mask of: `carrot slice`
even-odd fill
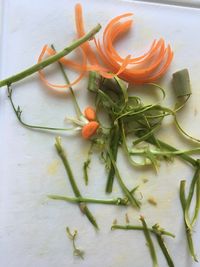
[[[82,133],[82,137],[85,139],[89,139],[95,134],[99,127],[99,123],[96,121],[90,121],[90,122],[83,126],[81,133]]]
[[[77,83],[84,77],[85,73],[85,69],[84,65],[86,64],[86,57],[84,53],[82,53],[83,57],[83,67],[81,73],[79,75],[72,83],[63,85],[50,83],[45,77],[44,71],[42,70],[39,71],[39,76],[40,78],[47,87],[54,89],[66,89],[70,87],[71,86],[75,85]],[[41,62],[47,50],[48,45],[45,45],[42,50],[40,56],[39,54],[38,63]]]
[[[90,106],[89,106],[85,108],[84,113],[85,117],[90,121],[94,121],[96,118],[96,111]]]

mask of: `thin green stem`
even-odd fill
[[[76,114],[79,119],[82,115],[83,117],[83,115],[79,106],[74,92],[72,87],[70,86],[69,88],[72,98],[76,113]],[[70,84],[69,78],[68,77],[63,67],[62,62],[61,64],[58,60],[58,64],[60,68],[62,74],[66,82],[66,84]],[[53,44],[51,45],[52,49],[56,51],[56,50]]]
[[[179,155],[178,156],[178,157],[185,161],[186,161],[192,165],[192,166],[196,167],[197,165],[197,161],[193,158],[190,156],[185,154],[181,154]],[[179,151],[179,150],[168,144],[158,139],[157,140],[158,144],[159,142],[159,148],[162,147],[164,149],[166,149],[173,152],[175,151]],[[153,140],[150,138],[146,140],[148,142],[152,144],[157,146],[157,145],[154,140]]]
[[[169,253],[163,238],[161,235],[157,234],[156,233],[156,237],[159,245],[163,253],[163,255],[164,255],[169,267],[173,267],[175,266],[171,257]]]
[[[74,203],[82,203],[80,202],[89,203],[98,204],[115,205],[120,205],[124,206],[128,205],[128,201],[127,200],[122,198],[108,199],[99,199],[93,198],[79,197],[73,198],[75,197],[71,197],[56,195],[48,195],[48,197],[55,200],[59,200]]]
[[[95,27],[85,35],[79,39],[75,41],[67,47],[63,49],[63,50],[41,62],[36,64],[29,68],[23,71],[5,79],[1,81],[0,82],[0,87],[2,87],[6,85],[11,85],[11,84],[21,80],[44,68],[57,61],[61,58],[67,55],[82,44],[90,39],[101,29],[101,25],[99,24]]]
[[[185,154],[191,154],[195,153],[200,152],[200,148],[195,148],[197,149],[184,150],[180,150],[172,151],[149,149],[149,153],[150,152],[153,154],[157,156],[173,156]],[[145,155],[146,153],[146,149],[132,149],[128,152],[132,155]]]
[[[161,126],[160,122],[159,124],[151,128],[149,132],[141,137],[136,139],[136,140],[133,141],[133,144],[136,145],[142,142],[147,140],[148,138],[152,136],[153,133],[161,127]]]
[[[189,211],[192,200],[194,195],[195,187],[197,184],[197,182],[200,178],[200,167],[198,166],[195,172],[190,185],[188,197],[187,197],[185,205],[185,221],[188,227],[188,228],[192,230],[192,220],[190,220]],[[195,210],[194,216],[197,217],[198,211],[200,210]],[[198,199],[196,199],[196,202],[198,202]],[[200,204],[196,205],[196,207],[200,206],[198,205]]]
[[[124,127],[123,122],[121,124],[121,128],[122,142],[122,146],[125,153],[129,161],[132,166],[136,166],[139,164],[135,164],[137,163],[130,157],[129,150],[126,139]]]
[[[113,230],[117,229],[124,230],[136,230],[143,231],[144,229],[144,227],[139,225],[116,225],[118,224],[114,225],[110,228]],[[160,231],[162,235],[171,236],[169,237],[175,238],[175,235],[162,229]],[[151,232],[151,233],[156,234],[154,229],[150,228],[147,229]]]
[[[88,170],[90,166],[91,160],[91,156],[94,143],[92,142],[90,145],[88,153],[87,158],[84,162],[83,167],[83,176],[85,183],[85,185],[88,185],[89,179]]]
[[[77,256],[83,259],[84,259],[84,251],[79,249],[76,247],[76,243],[75,241],[78,234],[78,232],[76,229],[73,234],[71,232],[69,228],[70,227],[66,227],[66,232],[70,240],[72,240],[73,250],[74,257],[75,256]]]
[[[119,126],[117,125],[115,125],[111,130],[110,146],[110,150],[112,151],[113,158],[115,161],[116,162],[118,150],[119,145],[120,135]],[[111,193],[112,191],[114,179],[115,173],[115,169],[113,165],[112,163],[108,175],[106,187],[106,191],[107,193]]]
[[[200,177],[199,177],[196,183],[196,202],[195,206],[194,215],[193,215],[191,224],[194,225],[198,217],[200,210]]]
[[[60,157],[63,163],[69,179],[71,185],[74,193],[76,197],[80,198],[82,197],[75,180],[70,166],[64,150],[61,143],[61,139],[58,137],[57,136],[55,146],[58,154]],[[97,230],[98,228],[98,226],[94,217],[84,202],[81,202],[79,205],[82,212],[86,215],[89,220]]]
[[[156,254],[153,242],[150,235],[150,231],[149,231],[145,220],[144,217],[141,216],[140,219],[142,223],[143,227],[143,230],[147,243],[151,256],[153,264],[154,267],[158,267],[157,257]]]
[[[194,261],[198,262],[194,249],[194,247],[193,242],[191,229],[187,226],[185,219],[185,215],[184,217],[184,221],[186,237],[187,237],[188,247],[191,255],[194,260]],[[185,192],[185,186],[186,182],[187,181],[183,180],[180,182],[180,186],[179,195],[181,204],[183,212],[184,216],[185,214],[186,201]]]
[[[162,228],[157,224],[155,224],[152,228],[155,232],[156,238],[160,247],[167,262],[169,267],[174,267],[174,264],[172,259],[168,251],[168,249],[164,241],[164,240],[162,232]]]
[[[108,153],[113,166],[115,170],[115,174],[119,184],[126,197],[127,197],[133,207],[137,207],[138,208],[140,207],[140,203],[130,192],[124,183],[122,179],[118,169],[116,165],[116,163],[114,159],[111,151],[109,150],[108,149]]]
[[[12,96],[13,92],[9,85],[7,88],[8,93],[8,97],[9,99],[14,112],[19,122],[24,126],[28,128],[41,130],[56,131],[71,131],[79,129],[77,128],[79,127],[75,128],[58,128],[46,126],[35,125],[31,125],[26,123],[22,120],[22,111],[20,107],[21,106],[16,107],[13,101],[13,100]]]

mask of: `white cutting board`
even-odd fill
[[[36,132],[20,126],[8,102],[6,88],[0,88],[0,231],[0,267],[70,267],[74,266],[89,267],[148,267],[152,266],[151,259],[142,232],[109,231],[113,221],[116,218],[119,224],[125,224],[125,214],[128,213],[131,224],[138,224],[139,214],[143,214],[150,226],[157,222],[167,230],[176,234],[175,240],[165,238],[176,267],[200,266],[200,263],[193,264],[188,254],[178,193],[180,179],[191,179],[192,171],[190,167],[178,160],[171,164],[162,163],[158,175],[149,169],[131,169],[123,156],[119,154],[119,163],[121,172],[126,179],[127,186],[131,187],[142,183],[143,178],[148,178],[149,182],[140,186],[143,197],[143,206],[140,212],[127,208],[98,205],[89,205],[101,229],[97,233],[75,205],[47,199],[47,194],[73,195],[67,176],[54,148],[55,133]],[[122,53],[127,54],[128,50],[139,53],[145,50],[154,38],[162,37],[171,44],[175,54],[174,60],[162,84],[166,87],[167,97],[164,104],[173,105],[174,97],[170,84],[171,74],[175,71],[186,67],[190,70],[193,92],[191,99],[180,115],[180,120],[185,129],[196,137],[200,137],[200,92],[199,84],[200,62],[199,52],[200,42],[200,9],[135,1],[97,0],[80,0],[84,9],[86,28],[89,30],[99,22],[104,26],[111,18],[125,12],[134,12],[134,28],[118,46]],[[3,22],[1,40],[1,78],[6,77],[35,63],[43,45],[54,43],[59,50],[70,43],[75,36],[74,15],[75,0],[45,1],[7,0],[1,1]],[[64,126],[65,115],[76,116],[69,96],[52,93],[40,83],[37,74],[13,86],[15,102],[21,106],[24,111],[23,117],[27,122],[55,126]],[[89,186],[85,187],[83,180],[82,167],[89,144],[81,138],[63,134],[63,142],[80,188],[84,196],[95,196],[101,198],[109,197],[104,194],[106,176],[103,165],[99,163],[99,158],[95,157],[91,164]],[[168,121],[161,135],[162,139],[180,148],[186,147],[190,144],[178,135]],[[65,233],[65,226],[78,230],[77,246],[85,250],[85,260],[73,258],[72,245]],[[93,101],[86,90],[87,81],[82,81],[76,88],[78,100],[82,108]],[[199,221],[194,236],[198,256],[200,259],[200,226]],[[145,199],[152,195],[158,202],[157,207],[149,205]],[[115,183],[113,197],[122,195],[117,183]],[[159,251],[158,255],[160,266],[166,267],[165,260]],[[153,96],[150,101],[158,101]]]

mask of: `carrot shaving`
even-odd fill
[[[108,34],[106,37],[106,33],[109,33],[110,30],[107,26],[105,32],[104,30],[103,39],[104,49],[106,56],[110,59],[108,60],[113,61],[109,51],[108,48],[107,43],[110,41],[107,41],[107,40],[109,36]],[[111,27],[115,26],[113,24],[113,22],[118,20],[114,19],[109,23],[110,27]],[[138,71],[138,74],[142,72],[140,71]],[[117,62],[115,60],[115,66]],[[144,71],[143,72],[144,74]]]
[[[141,84],[153,82],[158,79],[165,73],[169,66],[173,58],[173,53],[170,46],[168,45],[167,49],[165,53],[167,58],[166,57],[166,62],[161,67],[159,71],[153,75],[148,77],[145,78],[147,79],[141,78],[143,79],[139,78],[131,77],[131,75],[127,75],[127,73],[120,74],[119,77],[124,80],[128,80],[130,82],[128,83],[137,84]]]
[[[42,70],[39,71],[39,76],[40,78],[47,87],[54,89],[66,89],[76,84],[84,77],[85,73],[85,67],[84,67],[86,63],[86,57],[84,53],[82,53],[83,57],[83,67],[81,73],[79,75],[72,83],[63,85],[57,84],[49,83],[45,77],[44,71]],[[40,63],[41,62],[47,50],[48,46],[46,45],[45,45],[42,50],[40,56],[39,54],[38,63]]]
[[[165,73],[169,66],[172,60],[174,55],[171,49],[170,45],[168,45],[167,50],[167,58],[166,62],[162,67],[159,72],[150,78],[145,81],[145,83],[153,82],[154,81],[158,79]]]
[[[83,22],[82,9],[81,4],[76,4],[75,9],[75,18],[76,24],[77,34],[79,38],[85,35],[84,25]],[[90,45],[88,41],[81,46],[83,50],[87,56],[89,61],[92,65],[98,65],[99,63],[97,58]]]
[[[109,38],[107,38],[107,48],[108,50],[111,54],[114,59],[120,62],[123,60],[116,50],[114,49],[113,44],[116,38],[123,34],[129,30],[132,24],[132,20],[129,20],[123,23],[119,23],[112,28],[107,34],[108,37],[109,35]]]
[[[122,73],[118,73],[119,77],[129,82],[138,82],[140,83],[147,82],[163,75],[169,66],[173,57],[169,50],[169,46],[165,49],[165,43],[162,38],[158,41],[154,40],[149,50],[149,51],[138,57],[134,57],[129,59],[129,64],[134,64],[134,67],[127,67]],[[103,45],[100,44],[100,41],[95,41],[96,48],[100,56],[104,63],[112,72],[116,72],[120,67],[123,60],[124,60],[114,48],[113,44],[121,35],[129,30],[132,24],[131,20],[126,21],[122,23],[120,20],[133,14],[131,13],[127,13],[116,17],[109,22],[106,27],[103,34]],[[167,58],[166,62],[163,66],[166,56]]]
[[[130,62],[128,61],[130,61],[130,57],[132,56],[128,55],[124,60],[116,73],[114,73],[110,74],[102,71],[98,72],[105,78],[109,78],[107,79],[112,78],[115,76],[117,76],[124,72],[124,71]]]
[[[66,59],[68,58],[64,57],[59,60],[63,65],[64,65],[73,69],[77,71],[82,71],[83,69],[83,65],[78,63],[74,60]],[[85,71],[108,71],[108,69],[99,65],[89,65],[85,64],[84,67],[85,67]],[[49,55],[53,55],[57,52],[50,47],[47,47],[46,53]]]
[[[112,26],[120,20],[120,19],[131,16],[134,14],[132,13],[127,13],[123,14],[112,19],[107,25],[104,31],[103,36],[103,43],[105,47],[106,44],[106,35],[110,28],[112,28]]]
[[[114,41],[121,35],[127,31],[128,31],[131,25],[131,21],[130,20],[122,24],[122,23],[115,28],[111,29],[107,34],[107,47],[111,54],[113,59],[119,61],[120,63],[123,59],[122,58],[117,52],[113,46]],[[131,58],[130,61],[130,63],[140,63],[152,57],[155,52],[156,52],[157,46],[156,40],[154,40],[148,52],[145,53],[141,56],[135,58]]]
[[[108,23],[104,30],[103,34],[102,43],[94,38],[93,39],[96,50],[95,52],[92,48],[89,41],[88,41],[81,45],[82,63],[79,63],[66,57],[61,58],[59,61],[64,65],[76,71],[80,72],[79,76],[69,85],[52,84],[46,80],[43,70],[39,70],[39,75],[44,84],[53,89],[65,89],[79,82],[84,76],[85,72],[90,71],[95,71],[105,78],[110,79],[117,75],[122,79],[130,83],[142,84],[152,82],[160,78],[167,70],[173,58],[173,53],[169,44],[167,48],[163,39],[156,40],[154,39],[148,51],[143,54],[136,57],[129,55],[123,58],[117,51],[114,46],[114,43],[125,33],[129,31],[133,23],[132,19],[127,19],[127,18],[133,15],[133,13],[126,13],[115,17]],[[75,16],[77,35],[79,38],[85,35],[82,8],[81,4],[76,4],[75,9]],[[41,62],[45,54],[54,55],[56,52],[46,45],[43,49],[39,57],[38,62]],[[125,21],[120,21],[125,18]],[[87,65],[87,59],[89,62]],[[100,64],[100,60],[102,64]]]

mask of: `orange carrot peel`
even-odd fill
[[[46,78],[43,70],[38,71],[40,78],[45,85],[54,89],[66,89],[73,85],[77,84],[84,76],[87,71],[96,71],[105,78],[109,79],[117,76],[129,83],[136,84],[141,84],[153,82],[163,76],[168,69],[173,58],[173,53],[170,45],[165,46],[165,42],[162,38],[158,40],[153,40],[152,44],[147,52],[140,56],[135,57],[128,55],[123,58],[114,47],[114,43],[124,34],[129,31],[133,23],[132,19],[129,18],[134,14],[130,13],[126,13],[112,19],[107,25],[103,33],[102,43],[95,38],[82,44],[80,48],[82,55],[82,62],[78,64],[75,60],[71,60],[65,57],[58,60],[67,67],[80,72],[77,78],[71,83],[67,85],[55,84],[49,82]],[[81,4],[77,4],[75,7],[75,16],[77,36],[79,38],[85,35],[84,23]],[[41,62],[45,55],[52,55],[56,53],[53,49],[45,45],[39,57],[38,62]],[[93,48],[91,44],[95,44]],[[121,21],[125,19],[128,20]]]

